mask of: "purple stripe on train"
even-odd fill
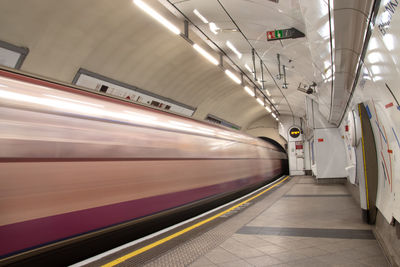
[[[31,220],[7,225],[0,226],[0,257],[8,256],[24,250],[71,237],[131,220],[183,205],[198,200],[218,194],[236,190],[246,186],[260,182],[266,178],[258,176],[257,177],[245,178],[220,184],[157,196],[98,207],[84,210],[77,211],[46,217]],[[273,177],[279,174],[280,169],[276,170],[266,174],[266,177]]]

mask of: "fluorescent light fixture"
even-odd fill
[[[263,106],[264,106],[264,101],[259,98],[256,99],[259,104]]]
[[[272,112],[269,106],[267,106],[269,105],[265,106],[265,108],[270,114]]]
[[[242,55],[230,41],[226,41],[226,44],[228,47],[229,48],[237,55],[240,60],[242,56]]]
[[[241,80],[233,73],[229,70],[225,70],[225,74],[231,78],[235,83],[240,84],[241,84]]]
[[[215,23],[211,22],[209,24],[209,28],[211,32],[213,32],[216,36],[218,33],[218,32],[220,29]]]
[[[162,16],[157,12],[141,0],[134,0],[134,3],[140,8],[163,25],[175,34],[177,35],[181,33],[179,29],[169,21]]]
[[[265,89],[266,92],[268,96],[271,96],[271,92],[270,94],[269,90]]]
[[[251,96],[254,97],[255,95],[254,90],[250,89],[248,86],[244,86],[245,91]]]
[[[196,16],[200,18],[203,22],[203,23],[208,24],[208,20],[201,14],[200,13],[197,9],[194,9],[193,11]]]
[[[275,100],[272,98],[270,99],[273,104],[275,104]]]
[[[219,61],[206,51],[203,48],[196,44],[195,45],[194,43],[193,48],[208,60],[213,64],[216,65],[220,64],[219,63]]]
[[[279,119],[277,118],[274,119],[277,121],[279,121]]]
[[[254,75],[254,74],[251,68],[246,64],[245,63],[245,68],[251,73]]]
[[[276,120],[277,116],[274,114],[276,113],[271,113],[272,117],[274,117]]]

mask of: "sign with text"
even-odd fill
[[[284,39],[292,39],[296,38],[305,37],[304,33],[303,33],[298,30],[294,28],[291,28],[287,29],[283,29],[271,31],[267,31],[267,41],[281,40]]]

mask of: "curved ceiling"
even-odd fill
[[[221,69],[211,64],[195,51],[187,41],[174,35],[135,6],[131,0],[84,0],[75,0],[61,1],[37,0],[0,1],[0,38],[15,45],[28,47],[30,51],[20,70],[70,83],[80,67],[174,100],[196,108],[194,118],[203,120],[209,113],[240,126],[244,129],[252,122],[264,116],[269,116],[266,110],[245,92],[242,86],[236,84],[224,74]],[[151,4],[172,21],[179,25],[179,21],[155,0]],[[199,38],[192,36],[193,41],[200,42]]]
[[[0,4],[0,40],[19,46],[27,47],[30,51],[21,69],[26,72],[70,83],[80,68],[129,84],[195,108],[194,118],[203,120],[209,113],[244,128],[263,117],[273,120],[268,112],[243,90],[243,86],[258,87],[258,98],[262,93],[266,98],[266,103],[277,109],[279,114],[302,118],[305,114],[305,93],[298,90],[299,83],[306,87],[327,76],[326,61],[331,55],[329,44],[329,17],[312,16],[320,8],[325,15],[329,10],[327,0],[155,0],[144,1],[184,32],[184,19],[189,21],[189,36],[175,35],[136,6],[132,0],[66,0],[62,1],[42,0],[2,0]],[[307,35],[302,38],[267,41],[266,31],[294,27]],[[216,58],[223,58],[223,66],[213,66],[192,48],[193,42],[201,46]],[[337,97],[342,95],[329,93],[333,87],[324,83],[314,95],[318,101],[320,96]],[[244,85],[238,85],[223,73],[225,68],[243,76]],[[213,33],[209,25],[192,12],[196,8],[208,21],[216,24],[219,29]],[[322,97],[322,106],[328,109],[337,107],[328,103],[330,99]],[[231,42],[242,55],[241,58],[229,48],[227,41]],[[287,89],[284,85],[284,70],[286,74]],[[335,56],[339,59],[343,52],[338,51]],[[352,19],[343,15],[341,19]],[[280,69],[278,65],[278,53],[280,61]]]
[[[271,30],[295,28],[305,33],[305,25],[298,0],[282,0],[278,1],[256,0],[189,0],[185,1],[174,0],[170,1],[163,1],[167,7],[171,4],[178,10],[202,32],[205,40],[210,39],[228,55],[234,62],[259,88],[263,87],[254,80],[261,80],[260,58],[263,62],[264,80],[264,88],[271,94],[271,98],[278,106],[279,113],[303,117],[305,113],[304,104],[304,93],[297,90],[299,83],[310,85],[314,79],[312,63],[307,38],[291,39],[286,39],[279,41],[267,41],[266,32]],[[240,59],[227,45],[227,41],[231,42],[242,55]],[[283,74],[283,65],[285,65],[287,85],[287,89],[283,89],[284,78],[279,76],[279,73]],[[216,35],[210,28],[210,23],[215,23],[219,29]],[[195,9],[210,22],[206,24],[200,17],[193,12]],[[253,63],[252,52],[253,47],[259,56]],[[279,71],[277,55],[279,53],[281,66]],[[249,71],[254,71],[255,62],[256,78]]]

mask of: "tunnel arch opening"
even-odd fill
[[[267,142],[272,145],[279,151],[283,152],[287,154],[287,152],[285,148],[280,144],[276,141],[275,140],[268,137],[262,136],[258,136],[258,138],[266,142]],[[282,167],[283,171],[283,174],[288,175],[289,173],[289,166],[288,161],[287,159]]]
[[[275,147],[280,151],[286,153],[286,151],[284,147],[276,141],[273,139],[263,136],[258,136],[259,139],[263,139],[262,140],[271,144]]]

